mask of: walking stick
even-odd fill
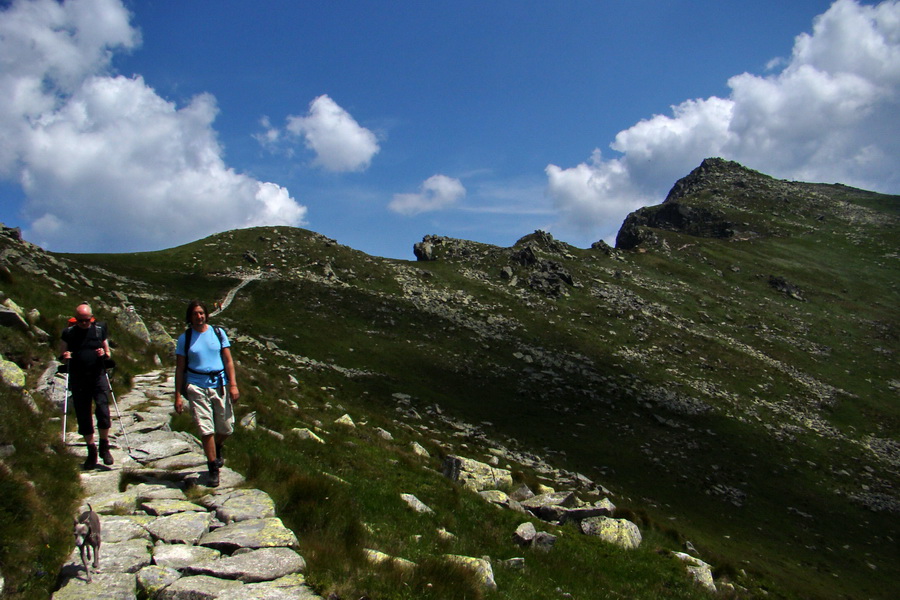
[[[67,414],[67,403],[69,392],[68,388],[69,372],[68,368],[69,364],[68,358],[64,366],[65,370],[64,401],[63,412],[62,439],[63,444],[65,444],[66,438]]]
[[[111,360],[107,359],[105,362],[104,371],[105,376],[110,395],[112,398],[116,413],[125,442],[129,457],[131,454],[130,443],[128,439],[114,393],[113,393],[107,369],[115,366],[115,363]]]

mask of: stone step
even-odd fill
[[[102,540],[99,553],[99,567],[87,575],[76,547],[60,572],[61,588],[52,595],[53,600],[108,599],[125,600],[149,597],[168,599],[193,598],[295,598],[303,600],[322,600],[305,584],[305,560],[297,552],[297,538],[277,517],[273,500],[262,490],[240,488],[245,477],[225,466],[220,471],[220,486],[195,501],[190,501],[184,490],[205,486],[207,471],[199,440],[192,435],[168,430],[173,380],[163,372],[155,371],[134,377],[134,390],[117,398],[118,414],[112,406],[113,426],[109,435],[114,465],[102,465],[80,474],[84,496],[80,512],[91,508],[100,515]],[[82,459],[87,455],[82,437],[71,431],[65,437],[70,452]],[[129,473],[127,489],[120,489],[123,471]]]

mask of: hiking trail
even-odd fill
[[[174,377],[161,370],[134,377],[134,389],[117,400],[131,450],[128,454],[121,428],[115,423],[109,435],[115,463],[80,474],[85,497],[78,513],[88,509],[88,503],[100,516],[102,538],[99,567],[89,584],[76,547],[59,573],[60,588],[51,596],[55,600],[164,598],[275,599],[323,600],[304,583],[305,559],[297,553],[298,539],[276,516],[274,502],[264,491],[242,487],[246,479],[226,465],[221,468],[219,488],[206,488],[207,466],[199,441],[193,434],[172,431],[169,425],[174,391]],[[66,440],[69,451],[83,459],[87,450],[80,435],[68,431]],[[256,277],[246,279],[235,291]]]
[[[262,273],[257,271],[242,278],[242,281],[232,289],[228,291],[220,306],[210,313],[210,317],[214,316],[222,312],[228,308],[238,292],[249,283],[262,277]]]

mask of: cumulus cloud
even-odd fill
[[[374,133],[358,124],[350,114],[327,95],[321,95],[313,100],[310,104],[308,113],[304,116],[290,115],[287,120],[286,130],[294,136],[303,138],[306,146],[316,154],[314,164],[332,172],[347,172],[362,171],[368,168],[372,159],[381,149]],[[270,126],[266,134],[269,139],[278,138]]]
[[[625,215],[637,206],[659,203],[673,183],[709,156],[725,157],[780,178],[842,183],[879,191],[894,192],[900,187],[900,24],[900,1],[889,0],[874,6],[864,6],[853,0],[837,0],[826,12],[815,19],[812,32],[797,35],[790,59],[770,62],[769,68],[782,67],[781,71],[764,76],[742,73],[727,81],[731,92],[727,98],[691,99],[672,107],[672,115],[656,115],[618,133],[610,148],[620,155],[605,159],[597,149],[590,160],[570,168],[547,166],[548,193],[561,215],[562,226],[593,230],[606,239],[614,235]]]
[[[123,251],[155,249],[189,241],[218,231],[254,225],[301,225],[307,210],[296,202],[283,187],[235,172],[225,164],[213,125],[218,110],[214,97],[203,93],[181,107],[160,97],[141,77],[126,78],[109,73],[112,53],[136,48],[141,38],[129,23],[130,15],[119,0],[71,0],[61,4],[53,0],[17,0],[0,13],[0,96],[10,100],[0,103],[0,176],[19,182],[25,192],[25,237],[46,247],[63,251]]]
[[[418,193],[395,194],[389,205],[389,209],[397,213],[408,216],[444,209],[455,204],[460,200],[465,197],[466,191],[460,180],[443,175],[438,174],[430,177],[423,182]]]

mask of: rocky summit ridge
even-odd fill
[[[239,415],[254,415],[255,428],[237,435],[234,461],[246,464],[254,485],[291,509],[277,513],[298,530],[306,525],[292,492],[278,491],[287,460],[316,466],[303,479],[311,489],[354,490],[345,512],[358,517],[369,564],[392,565],[406,576],[426,570],[433,556],[487,557],[498,587],[485,595],[547,598],[545,566],[564,557],[574,573],[558,593],[659,597],[699,597],[677,553],[710,564],[710,583],[725,594],[790,598],[893,597],[900,574],[895,560],[900,462],[898,395],[898,198],[831,184],[781,181],[722,159],[708,159],[674,186],[664,202],[629,214],[613,248],[602,242],[582,250],[538,230],[507,248],[430,234],[414,246],[415,261],[386,260],[364,254],[314,232],[284,227],[237,230],[164,251],[126,255],[55,255],[29,244],[12,228],[0,234],[0,283],[5,307],[0,347],[11,393],[46,411],[38,384],[71,301],[88,298],[114,331],[122,376],[171,367],[171,343],[180,330],[184,303],[196,294],[220,302],[224,309],[215,318],[233,337],[247,391]],[[644,541],[623,556],[590,542],[601,517],[634,524]],[[297,534],[309,580],[340,595],[333,568],[303,531]],[[419,484],[390,489],[392,510],[364,497],[392,480],[372,470],[373,455]],[[642,584],[578,562],[599,555],[658,573]],[[470,513],[483,523],[526,509],[523,521],[468,529],[463,517]],[[397,534],[406,510],[435,525]],[[14,467],[29,449],[2,429],[14,450],[5,461]],[[479,504],[453,509],[469,495],[503,512],[481,514]],[[493,486],[466,484],[486,468]],[[530,506],[521,484],[537,495],[556,494]],[[454,501],[440,500],[447,485],[461,491]],[[268,440],[279,440],[294,452],[284,457]],[[480,536],[502,530],[495,544]]]

